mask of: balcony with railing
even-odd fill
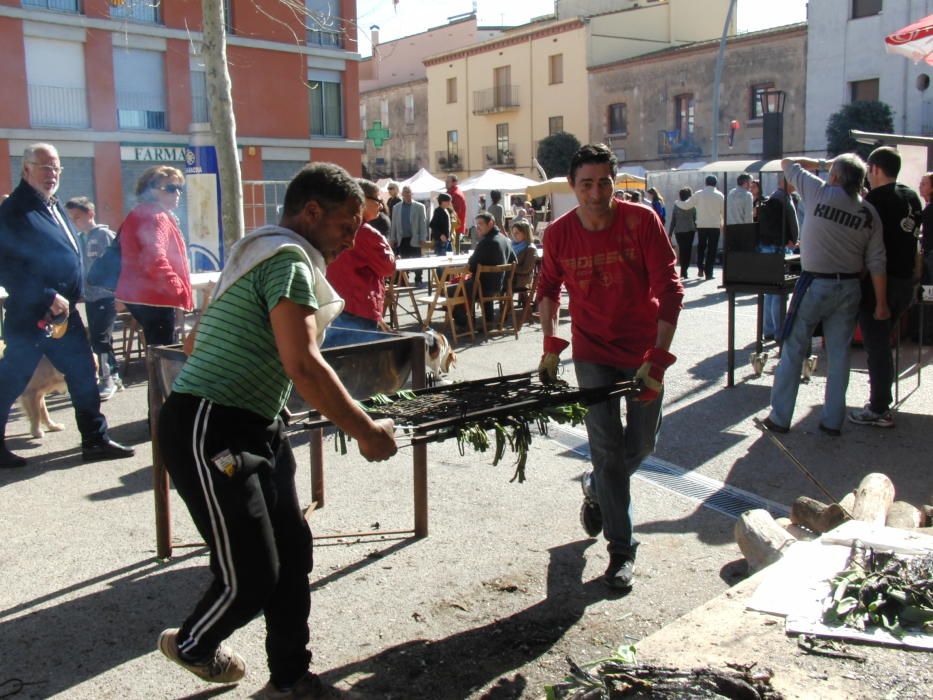
[[[500,166],[515,166],[515,159],[511,144],[506,147],[500,145],[488,146],[484,146],[483,149],[484,160],[487,167]]]
[[[519,85],[501,85],[489,89],[474,91],[473,96],[473,115],[498,113],[519,109]]]
[[[70,88],[54,86],[28,84],[28,94],[30,117],[30,126],[38,127],[87,128],[89,124],[87,105],[87,91],[83,88]]]
[[[436,160],[438,169],[448,172],[453,171],[458,171],[462,169],[459,153],[445,150],[436,151]]]
[[[658,133],[658,156],[663,157],[678,158],[695,157],[702,154],[702,150],[698,143],[698,138],[695,132],[683,136],[680,131],[676,130],[667,131],[661,129]]]
[[[110,15],[112,19],[123,19],[129,21],[145,23],[161,24],[160,5],[161,3],[156,0],[129,0],[120,5],[110,5]]]
[[[23,7],[30,8],[46,9],[53,11],[71,13],[81,13],[81,7],[80,0],[22,0]]]
[[[165,131],[167,126],[164,97],[158,94],[117,92],[118,129],[131,130],[150,130]]]

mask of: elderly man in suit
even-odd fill
[[[404,258],[414,258],[421,257],[421,243],[428,240],[426,211],[424,205],[413,200],[410,187],[404,186],[402,190],[402,201],[392,209],[391,226],[389,240],[398,256]],[[420,286],[422,282],[422,271],[418,269],[415,273],[415,283]]]
[[[55,196],[62,170],[58,152],[53,145],[38,143],[24,149],[22,181],[0,208],[0,283],[9,294],[4,332],[6,351],[0,362],[0,468],[22,467],[27,461],[8,450],[5,444],[5,430],[13,402],[26,387],[43,354],[65,377],[82,440],[82,456],[85,462],[133,456],[134,450],[112,441],[108,435],[107,421],[100,411],[100,398],[91,348],[76,304],[83,297],[83,270],[78,239],[67,215]]]

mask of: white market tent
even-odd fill
[[[577,207],[577,199],[571,188],[566,176],[558,176],[528,187],[526,191],[529,198],[535,198],[543,196],[550,196],[551,204],[552,220]],[[629,173],[618,173],[615,179],[616,187],[623,189],[630,189],[645,190],[645,179]]]
[[[399,182],[400,193],[402,188],[406,186],[411,189],[413,198],[419,200],[429,200],[433,192],[444,191],[446,186],[445,181],[435,177],[424,168],[422,168],[408,179]]]
[[[479,210],[479,195],[485,195],[487,204],[491,204],[490,191],[499,190],[503,196],[502,205],[508,211],[511,194],[524,194],[529,186],[538,184],[536,180],[494,169],[488,169],[482,173],[459,182],[459,186],[467,201],[467,213],[468,221],[471,222]]]

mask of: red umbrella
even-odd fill
[[[888,53],[896,53],[907,57],[916,63],[924,61],[933,66],[933,14],[885,37],[885,48]]]

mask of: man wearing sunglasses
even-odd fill
[[[5,443],[5,432],[12,404],[25,388],[43,354],[65,377],[82,440],[82,456],[85,462],[133,456],[134,450],[110,440],[106,420],[100,411],[100,398],[91,348],[76,305],[83,295],[83,272],[78,239],[64,210],[55,197],[62,171],[58,152],[53,145],[38,143],[24,149],[22,181],[0,208],[0,284],[8,293],[4,331],[6,350],[0,362],[0,468],[23,467],[27,460],[9,451]],[[68,322],[63,335],[49,333],[53,319]]]

